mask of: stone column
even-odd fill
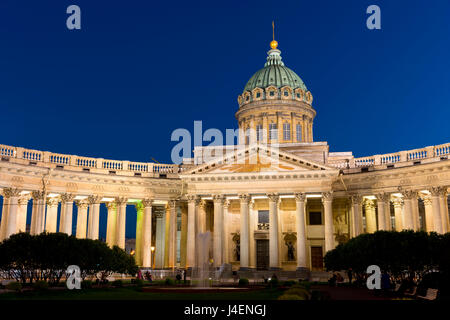
[[[17,229],[17,233],[24,232],[26,232],[27,212],[29,197],[30,196],[24,196],[20,198],[19,197],[18,203],[19,207],[18,208],[18,214]]]
[[[144,208],[143,237],[142,252],[142,266],[145,268],[152,268],[152,254],[151,250],[152,242],[151,244],[152,236],[152,207],[153,199],[145,199],[141,201]]]
[[[403,229],[408,230],[414,230],[413,206],[413,198],[417,196],[416,195],[417,193],[411,190],[406,190],[402,192],[404,203],[404,208],[403,225]]]
[[[433,215],[432,200],[431,195],[427,195],[429,194],[423,196],[423,200],[425,209],[425,222],[426,230],[427,232],[431,232],[434,231],[433,219]]]
[[[83,200],[78,200],[74,202],[77,206],[77,219],[76,234],[76,238],[81,239],[85,239],[87,235],[87,218],[88,202]]]
[[[169,225],[168,232],[169,230],[168,253],[168,267],[174,269],[176,266],[177,240],[176,242],[177,236],[177,200],[170,200],[168,204],[169,206]]]
[[[363,230],[362,225],[362,197],[358,195],[354,194],[355,195],[351,195],[352,211],[352,236],[355,237],[361,234]]]
[[[449,228],[449,216],[448,211],[447,192],[447,188],[442,186],[441,190],[440,201],[440,210],[442,218],[443,229],[443,233],[446,233],[450,231]]]
[[[279,195],[275,193],[267,194],[269,201],[269,269],[276,270],[280,269],[279,252],[278,216],[278,209]]]
[[[248,194],[239,194],[240,204],[240,270],[248,270],[249,266],[249,206],[250,198]]]
[[[187,258],[186,267],[189,268],[195,267],[196,255],[196,211],[199,200],[197,196],[193,195],[187,195],[188,205],[188,215],[187,238]]]
[[[214,207],[214,222],[213,245],[213,259],[215,267],[219,267],[222,263],[222,242],[223,234],[222,236],[223,228],[222,224],[223,222],[223,211],[224,197],[220,195],[213,195]]]
[[[389,207],[387,207],[387,201],[389,197],[389,195],[385,193],[381,193],[376,195],[377,200],[378,214],[378,230],[389,230],[387,226],[388,224],[388,217],[387,213],[389,212]]]
[[[309,269],[307,263],[306,230],[305,211],[305,207],[306,195],[303,193],[295,193],[296,207],[296,222],[297,244],[297,270],[300,271],[307,269]]]
[[[441,203],[440,198],[443,190],[442,187],[433,187],[430,189],[432,201],[433,221],[433,223],[434,231],[440,234],[441,234],[445,233],[444,222],[442,218],[441,207]]]
[[[116,243],[117,223],[117,209],[116,202],[112,201],[107,203],[106,202],[107,212],[107,224],[106,239],[106,243],[107,243],[109,247],[113,247]]]
[[[34,212],[31,214],[35,215],[34,225],[34,229],[32,224],[33,231],[32,234],[39,234],[43,232],[44,231],[45,211],[45,193],[41,191],[34,191],[32,192],[33,202],[35,202],[35,206],[33,206]]]
[[[257,220],[258,212],[255,208],[255,203],[254,201],[250,201],[249,206],[249,268],[252,269],[256,269],[256,254],[255,241],[254,234],[257,223]]]
[[[229,243],[230,239],[229,234],[229,215],[228,211],[230,203],[229,199],[224,201],[223,210],[223,239],[223,262],[227,264],[229,264],[230,260],[229,249]]]
[[[99,218],[100,202],[102,197],[97,195],[93,195],[88,197],[89,207],[89,212],[88,233],[88,238],[90,239],[97,240],[99,235]]]
[[[64,206],[64,221],[62,233],[63,232],[67,234],[70,235],[72,234],[72,226],[73,206],[73,201],[75,197],[73,194],[66,193],[61,195],[61,205]]]
[[[21,190],[13,188],[8,188],[4,190],[4,194],[8,194],[9,202],[9,210],[7,219],[6,223],[6,228],[5,239],[9,238],[12,235],[16,233],[17,229],[17,221],[18,205],[18,201],[20,194]]]
[[[324,208],[325,235],[325,252],[328,252],[330,250],[334,249],[335,245],[334,234],[333,215],[332,210],[332,192],[326,192],[322,193],[322,200]]]
[[[207,204],[205,200],[199,199],[199,202],[197,208],[197,213],[196,217],[197,217],[196,223],[197,229],[197,234],[206,232],[206,210]]]
[[[186,268],[187,258],[186,252],[187,248],[186,246],[187,242],[187,229],[188,221],[187,204],[184,200],[180,205],[181,217],[181,226],[180,247],[180,267],[182,268]]]
[[[369,199],[365,199],[364,202],[365,213],[366,221],[366,233],[373,233],[377,231],[376,213],[375,210],[375,203],[374,201]]]
[[[156,249],[154,254],[155,256],[155,267],[158,268],[163,268],[164,266],[164,254],[165,250],[164,231],[165,227],[164,216],[164,211],[159,211],[155,212],[156,218]],[[194,258],[195,260],[195,256],[194,254]]]
[[[126,209],[127,201],[128,199],[123,197],[119,197],[115,199],[117,210],[117,221],[116,226],[117,224],[116,235],[116,245],[123,249],[125,249],[125,236],[126,214]]]
[[[419,231],[421,226],[420,227],[419,209],[418,196],[418,192],[415,192],[412,199],[411,203],[412,207],[413,221],[414,230],[417,231]]]
[[[135,205],[137,217],[136,219],[135,248],[135,256],[134,254],[135,261],[138,266],[142,266],[143,261],[142,256],[143,258],[142,251],[143,235],[144,213],[144,208],[142,203],[138,201]]]
[[[45,231],[48,232],[53,233],[57,232],[57,219],[58,209],[59,199],[57,198],[47,198],[46,202],[47,204],[47,214],[45,224]]]
[[[393,200],[394,209],[395,221],[395,231],[401,231],[403,228],[403,220],[402,216],[403,208],[403,201],[401,198],[395,197]]]
[[[7,226],[7,220],[9,208],[9,200],[8,193],[5,193],[6,188],[5,190],[4,188],[2,193],[3,195],[2,220],[1,219],[0,233],[0,241],[3,241],[5,238]]]

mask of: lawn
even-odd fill
[[[77,290],[70,290],[66,289],[54,290],[50,289],[45,291],[27,291],[20,293],[12,293],[12,292],[0,294],[0,300],[276,300],[283,292],[283,290],[266,288],[259,290],[254,290],[247,292],[194,293],[160,292],[141,292],[134,286],[119,288],[97,288]]]

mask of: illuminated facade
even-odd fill
[[[235,115],[241,131],[239,146],[221,146],[224,155],[204,163],[203,156],[208,147],[195,148],[193,161],[178,165],[120,161],[61,154],[0,145],[0,184],[3,200],[0,241],[19,231],[27,231],[27,215],[31,215],[30,233],[35,234],[43,232],[64,232],[80,238],[99,239],[100,206],[107,207],[106,243],[125,248],[126,205],[134,205],[137,214],[135,256],[139,266],[163,269],[196,267],[199,233],[211,232],[210,258],[214,265],[231,264],[234,270],[281,270],[292,271],[323,270],[323,254],[338,244],[365,232],[409,229],[441,232],[450,232],[447,191],[450,184],[450,143],[389,154],[355,158],[351,152],[330,152],[327,142],[315,142],[313,138],[313,122],[316,112],[312,107],[313,97],[299,76],[284,65],[276,42],[272,42],[265,66],[250,79],[238,99],[239,108]]]

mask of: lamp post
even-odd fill
[[[153,246],[151,246],[151,265],[153,270],[155,267],[154,255],[155,247]]]

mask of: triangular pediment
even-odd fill
[[[248,146],[231,151],[221,157],[217,157],[207,163],[199,165],[183,173],[183,175],[202,174],[246,173],[251,173],[286,172],[311,171],[324,170],[337,170],[322,164],[307,160],[290,153],[280,151],[279,149],[269,146],[256,144],[251,146]]]

